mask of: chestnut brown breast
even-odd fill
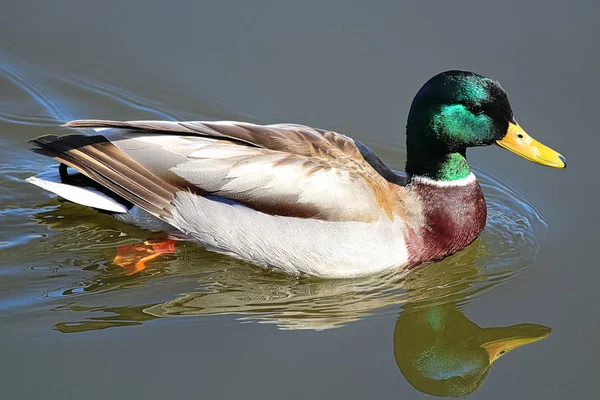
[[[410,185],[410,189],[421,201],[425,224],[417,229],[408,229],[407,240],[407,245],[409,256],[409,269],[423,262],[437,260],[452,254],[466,247],[478,237],[485,225],[487,214],[486,205],[480,185],[476,180],[465,185],[459,186],[440,186],[427,182],[422,182],[415,180]]]

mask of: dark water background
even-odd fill
[[[486,378],[467,380],[457,389],[481,399],[531,399],[598,398],[597,378],[600,330],[597,256],[598,228],[598,75],[600,68],[598,10],[593,2],[444,2],[200,2],[185,4],[149,1],[55,2],[23,1],[2,4],[0,23],[0,398],[222,398],[424,398],[421,392],[454,393],[418,379],[427,372],[414,348],[441,349],[460,368],[477,363],[473,344],[482,337],[522,322],[527,333],[546,338],[519,348],[496,361]],[[560,171],[537,166],[497,148],[470,150],[469,159],[483,184],[491,213],[483,237],[460,254],[403,278],[391,273],[354,281],[323,281],[282,276],[183,243],[175,253],[155,259],[146,271],[130,276],[112,262],[118,247],[150,239],[150,233],[118,223],[106,215],[54,199],[22,180],[53,163],[28,152],[26,140],[44,133],[60,133],[59,123],[76,118],[139,119],[234,119],[263,123],[296,122],[336,130],[367,143],[395,169],[403,170],[405,119],[413,96],[426,79],[442,70],[469,69],[498,79],[507,91],[518,121],[530,134],[565,155],[570,167]],[[421,322],[433,318],[445,329],[430,329]]]

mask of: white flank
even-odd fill
[[[117,213],[126,213],[128,212],[127,208],[113,199],[91,188],[85,188],[52,181],[35,177],[28,177],[26,181],[60,196],[69,201],[91,207]]]
[[[435,180],[428,177],[420,176],[416,175],[411,178],[411,183],[425,184],[440,187],[447,187],[466,186],[473,183],[477,180],[475,174],[471,173],[466,177],[461,179],[449,181],[439,180]]]
[[[168,222],[185,234],[208,249],[246,260],[266,267],[278,269],[293,274],[306,274],[326,278],[350,278],[372,274],[390,268],[407,266],[408,254],[403,233],[405,226],[400,217],[391,221],[385,214],[372,223],[358,222],[330,222],[322,220],[275,216],[259,212],[235,202],[217,197],[210,198],[198,196],[188,192],[179,192],[175,197]]]

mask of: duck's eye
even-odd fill
[[[470,107],[470,111],[475,115],[480,115],[484,114],[484,112],[483,108],[479,105],[474,105]]]

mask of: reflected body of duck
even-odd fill
[[[307,329],[318,330],[339,327],[386,307],[401,305],[393,333],[393,352],[400,372],[413,387],[424,393],[446,397],[461,397],[471,394],[482,385],[493,363],[509,351],[526,344],[535,342],[549,336],[550,327],[528,323],[509,326],[484,328],[479,326],[464,315],[459,306],[476,293],[500,281],[497,275],[489,277],[473,264],[482,249],[477,241],[465,251],[444,261],[428,265],[402,278],[398,273],[389,273],[358,280],[329,280],[293,279],[284,275],[274,275],[267,272],[253,274],[247,269],[217,268],[200,277],[201,291],[187,292],[167,302],[137,306],[115,307],[93,307],[68,306],[61,309],[92,314],[84,321],[58,323],[55,328],[62,333],[77,333],[118,327],[137,326],[158,318],[185,318],[226,314],[240,315],[242,320],[257,320],[278,325],[282,329]],[[216,257],[208,252],[203,256]]]

